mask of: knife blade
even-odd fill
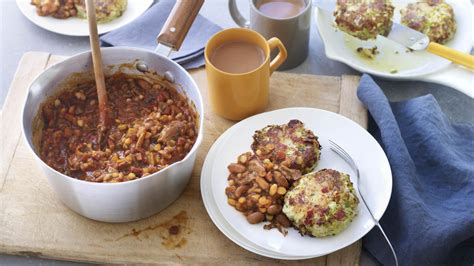
[[[426,49],[430,41],[429,37],[427,35],[395,22],[393,22],[392,28],[390,32],[386,38],[396,42],[405,46],[413,50],[422,50]]]
[[[162,43],[158,43],[157,47],[155,49],[155,53],[162,55],[166,57],[170,57],[169,56],[173,50],[173,47],[168,46]]]

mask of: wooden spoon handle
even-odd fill
[[[161,43],[178,51],[182,43],[200,9],[204,2],[204,0],[177,0],[171,12],[160,33],[157,38],[158,43]]]
[[[96,85],[98,96],[100,123],[101,130],[105,130],[107,122],[107,95],[103,70],[102,63],[101,53],[99,43],[99,39],[97,27],[95,7],[94,4],[94,0],[86,0],[86,7],[89,27],[90,39],[90,43],[92,51],[92,57],[94,73]]]

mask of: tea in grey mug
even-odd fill
[[[228,4],[230,13],[233,19],[239,26],[253,29],[261,34],[267,39],[274,37],[278,38],[282,41],[288,52],[288,56],[286,62],[278,70],[283,70],[293,68],[301,64],[306,58],[308,54],[309,38],[311,22],[312,5],[311,0],[305,0],[306,5],[302,12],[294,16],[286,18],[275,18],[268,16],[257,9],[256,5],[259,0],[249,0],[250,4],[250,20],[247,20],[239,11],[237,7],[236,0],[229,0]]]

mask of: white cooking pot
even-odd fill
[[[132,74],[143,75],[135,66],[146,64],[149,70],[153,70],[177,83],[178,90],[185,94],[195,106],[199,116],[199,129],[196,142],[185,158],[151,175],[134,180],[120,183],[96,183],[75,179],[58,172],[41,160],[39,153],[33,142],[34,120],[40,110],[41,104],[50,96],[57,94],[59,84],[74,73],[92,72],[92,59],[90,51],[73,56],[59,63],[52,66],[39,75],[30,85],[28,95],[23,107],[22,123],[23,131],[26,143],[59,199],[68,207],[78,213],[91,219],[107,222],[125,222],[137,220],[153,215],[169,205],[178,198],[189,182],[199,146],[203,138],[203,128],[204,114],[202,98],[198,87],[186,70],[167,57],[147,50],[132,48],[101,48],[106,75],[110,75],[117,71],[126,72]],[[176,8],[183,2],[187,5],[191,2],[195,4],[192,10],[193,14],[181,14],[177,17],[193,20],[203,1],[179,1],[171,15],[177,14]],[[183,38],[176,37],[177,42],[181,42]],[[188,29],[192,23],[184,23]],[[174,28],[172,32],[184,32]],[[36,177],[31,177],[33,182]]]

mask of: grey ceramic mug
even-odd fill
[[[306,6],[302,12],[295,16],[281,19],[268,16],[259,11],[256,6],[257,0],[249,0],[250,4],[250,20],[247,20],[239,11],[237,7],[236,0],[229,0],[228,4],[230,13],[234,21],[240,26],[250,28],[260,33],[267,39],[274,37],[279,38],[285,46],[288,52],[288,56],[286,62],[278,70],[283,70],[293,68],[302,63],[306,58],[308,54],[309,38],[311,22],[312,5],[311,0],[305,0]]]

